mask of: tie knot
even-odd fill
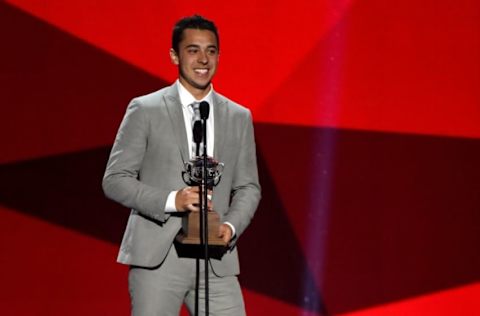
[[[190,106],[193,110],[194,111],[199,111],[200,103],[198,102],[194,102],[190,104]]]
[[[195,103],[190,104],[191,110],[192,108],[193,118],[192,116],[193,121],[199,120],[200,118],[200,103],[198,102],[193,102]]]

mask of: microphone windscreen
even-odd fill
[[[200,108],[200,113],[201,119],[205,120],[208,119],[209,115],[209,109],[210,111],[209,104],[209,103],[205,101],[201,101],[199,106]]]
[[[202,124],[200,120],[198,120],[194,122],[193,131],[193,136],[194,142],[198,144],[201,143],[202,139]]]

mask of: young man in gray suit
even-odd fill
[[[219,56],[219,37],[214,23],[199,16],[191,16],[178,21],[174,28],[170,55],[172,63],[178,67],[179,79],[172,85],[147,95],[135,98],[130,102],[114,143],[103,180],[103,190],[108,197],[127,207],[132,209],[118,256],[118,262],[129,265],[129,287],[133,315],[178,315],[183,301],[193,311],[195,296],[195,259],[179,257],[173,243],[181,227],[181,213],[187,211],[198,212],[199,188],[186,186],[182,178],[185,163],[194,157],[191,121],[193,115],[190,105],[195,102],[206,101],[210,104],[210,115],[207,121],[207,154],[224,163],[224,170],[220,183],[214,188],[208,205],[220,215],[221,223],[218,234],[228,245],[228,251],[219,259],[209,259],[209,290],[210,314],[215,315],[245,315],[245,310],[241,291],[237,278],[239,271],[236,242],[249,224],[257,208],[260,198],[253,125],[250,111],[214,91],[211,81],[217,69]],[[201,260],[200,271],[203,275],[205,261]],[[204,304],[201,300],[199,305],[202,310]]]

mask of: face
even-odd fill
[[[185,29],[183,32],[183,38],[179,45],[179,50],[178,55],[172,48],[170,52],[170,56],[173,63],[178,66],[179,72],[179,79],[183,86],[194,96],[199,99],[206,95],[210,88],[210,84],[218,66],[219,55],[217,41],[215,34],[209,30]]]

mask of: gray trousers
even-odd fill
[[[183,303],[185,303],[191,315],[194,314],[195,295],[196,259],[178,257],[175,247],[172,245],[164,262],[158,267],[153,269],[138,267],[131,267],[129,273],[129,287],[132,309],[132,316],[178,316]],[[241,316],[246,315],[241,289],[237,277],[233,276],[217,277],[210,268],[209,273],[209,315],[214,316]],[[205,270],[204,260],[200,260],[199,315],[205,315],[204,268]]]

